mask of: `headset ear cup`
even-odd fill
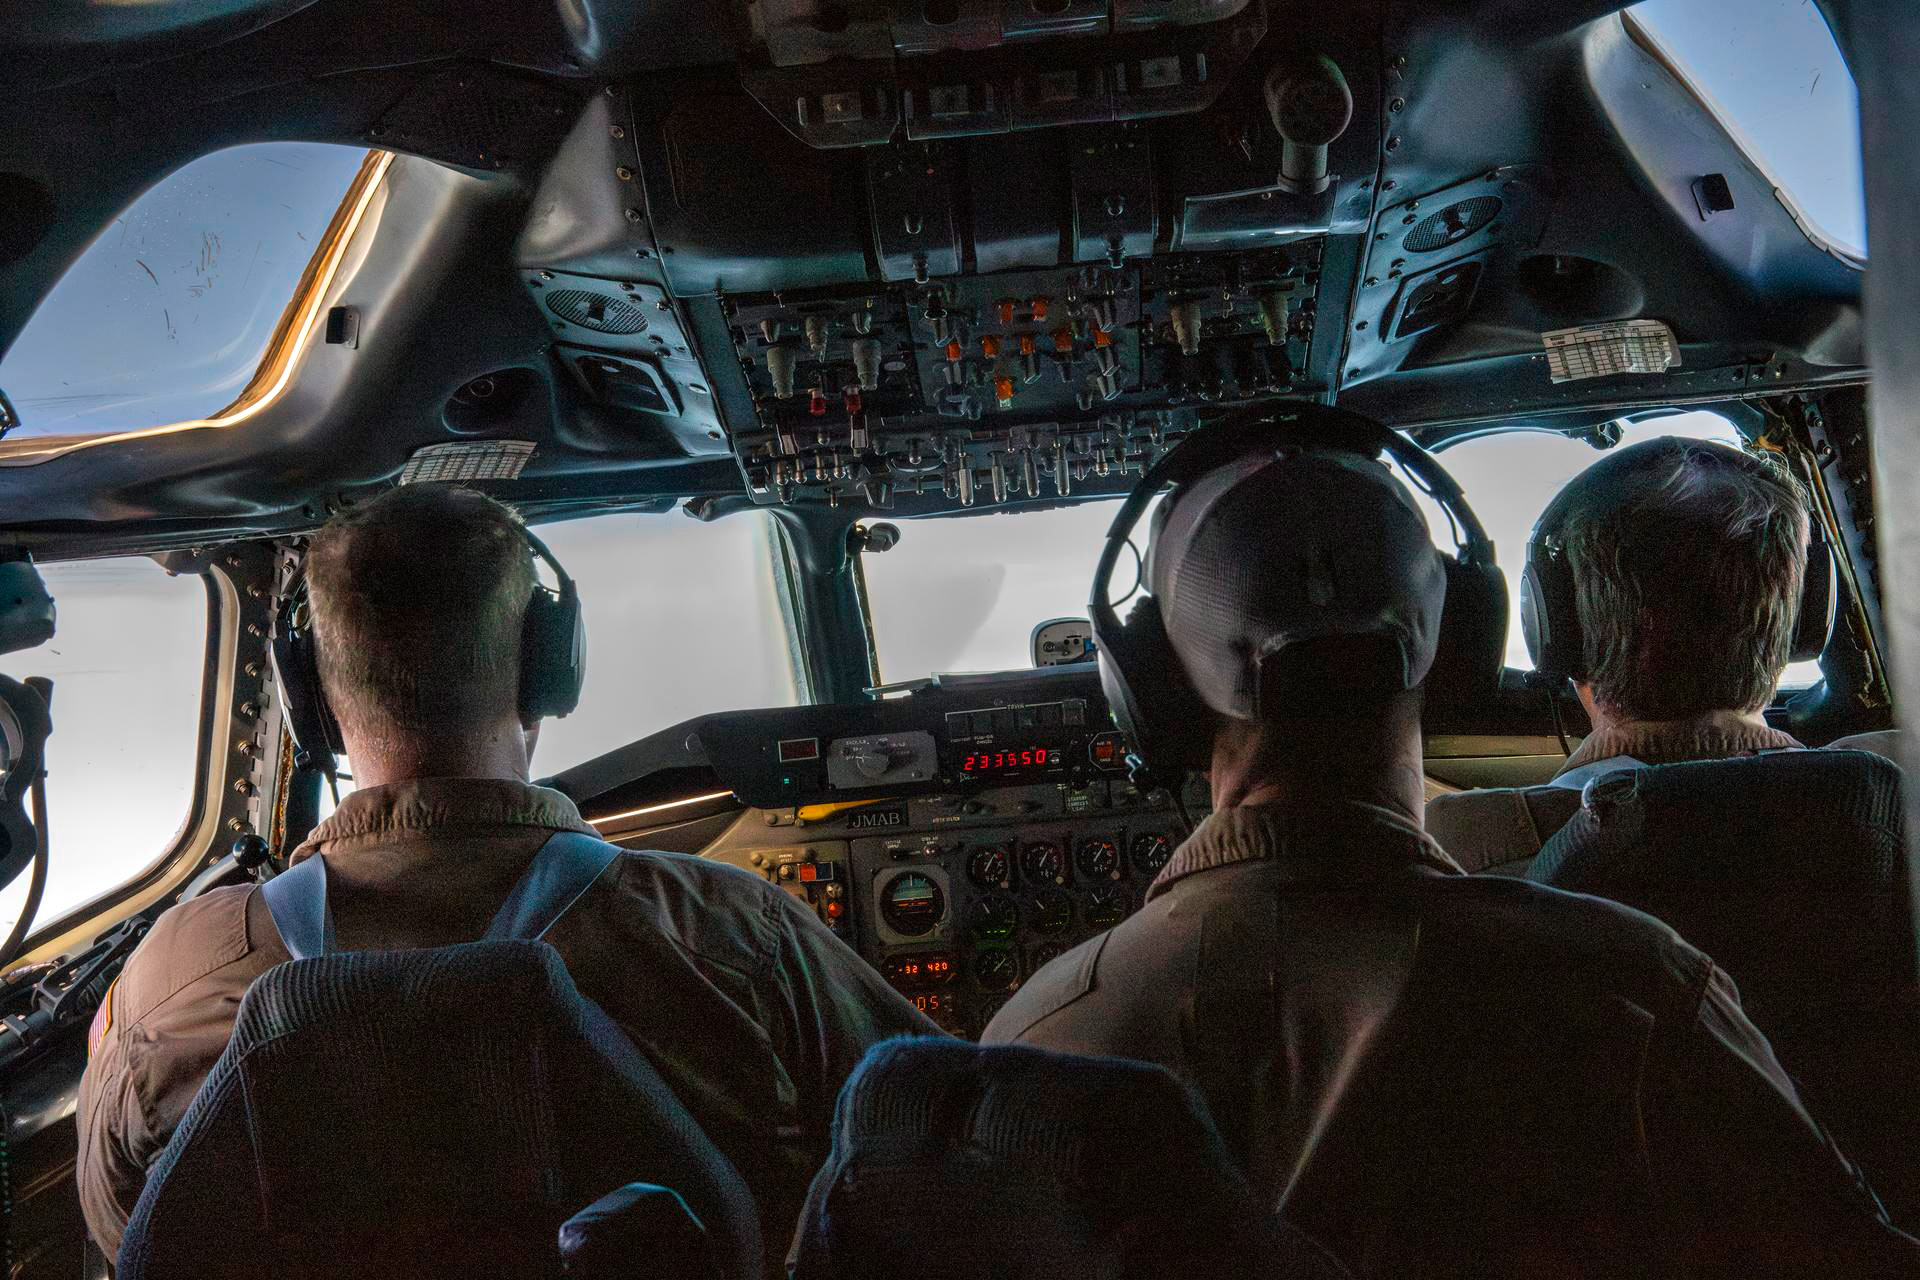
[[[1446,593],[1435,656],[1425,682],[1427,706],[1464,709],[1482,708],[1496,697],[1504,664],[1509,622],[1509,605],[1505,578],[1496,564],[1481,562],[1464,562],[1452,556],[1441,556],[1446,578]]]
[[[337,768],[337,757],[345,752],[337,720],[325,698],[318,669],[317,646],[308,609],[304,581],[287,592],[275,615],[269,643],[269,658],[282,699],[286,726],[304,760],[300,766],[330,774]]]
[[[584,682],[585,635],[578,594],[570,579],[556,592],[537,586],[527,606],[522,635],[519,711],[523,724],[530,726],[547,717],[564,717],[577,708]]]
[[[1798,608],[1789,660],[1793,662],[1815,661],[1822,656],[1832,632],[1838,608],[1838,574],[1833,545],[1817,535],[1809,546],[1802,593]]]
[[[1521,601],[1522,631],[1537,673],[1544,676],[1578,680],[1584,678],[1584,643],[1578,616],[1578,601],[1565,551],[1545,545],[1537,538],[1529,542],[1522,578]]]
[[[1206,730],[1214,718],[1191,687],[1170,640],[1156,599],[1145,595],[1136,602],[1117,634],[1096,635],[1101,681],[1117,726],[1130,738],[1136,755],[1164,777],[1208,766],[1212,740]]]

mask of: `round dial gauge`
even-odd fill
[[[1067,863],[1065,855],[1057,844],[1050,842],[1037,842],[1026,845],[1021,854],[1021,869],[1029,882],[1036,885],[1053,884],[1062,884],[1066,883]]]
[[[983,846],[971,854],[967,863],[967,874],[973,882],[983,888],[1004,888],[1008,885],[1011,869],[1011,859],[1005,846]]]
[[[1169,837],[1163,834],[1149,834],[1136,837],[1131,848],[1131,859],[1135,868],[1144,875],[1152,877],[1165,867],[1173,852],[1173,846]]]
[[[990,949],[980,951],[975,958],[975,975],[977,983],[984,989],[998,991],[1010,990],[1019,981],[1019,966],[1017,953],[1010,949]]]
[[[930,877],[917,872],[903,872],[887,882],[881,892],[880,911],[885,924],[899,935],[913,937],[922,936],[932,931],[945,916],[946,908],[945,896],[939,885]]]
[[[1096,888],[1090,892],[1084,911],[1086,921],[1089,926],[1102,929],[1109,928],[1123,920],[1129,912],[1130,898],[1125,888],[1117,885],[1105,885]]]
[[[1064,893],[1056,890],[1043,890],[1030,896],[1028,910],[1028,923],[1035,931],[1046,934],[1056,934],[1065,931],[1072,922],[1073,911],[1071,899]]]
[[[1065,942],[1051,942],[1035,946],[1030,952],[1029,963],[1030,972],[1037,973],[1045,964],[1067,951],[1068,947]]]
[[[1118,880],[1120,873],[1120,854],[1117,846],[1112,840],[1104,838],[1091,838],[1080,845],[1077,855],[1077,865],[1082,874],[1093,880]]]
[[[1018,911],[1014,900],[1006,894],[989,894],[979,899],[973,907],[970,923],[974,938],[987,941],[1002,940],[1010,938],[1018,924]]]

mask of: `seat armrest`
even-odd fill
[[[565,1275],[596,1280],[732,1280],[720,1275],[705,1227],[677,1192],[654,1184],[634,1182],[608,1193],[567,1219],[558,1229],[558,1247]]]

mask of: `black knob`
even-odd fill
[[[1346,130],[1352,115],[1352,95],[1342,73],[1329,58],[1316,56],[1283,62],[1269,74],[1263,86],[1271,118],[1284,143],[1279,186],[1299,194],[1317,194],[1328,187],[1328,146]]]
[[[242,869],[251,873],[267,863],[270,855],[269,847],[265,839],[256,833],[247,833],[235,840],[231,852],[236,864]]]

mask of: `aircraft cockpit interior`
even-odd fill
[[[929,1276],[1920,1275],[1920,940],[1903,778],[1905,710],[1920,701],[1920,333],[1914,11],[1857,0],[742,0],[370,5],[366,0],[51,0],[0,27],[0,877],[0,1253],[6,1276]],[[1532,1187],[1478,1221],[1471,1188]],[[1420,1204],[1419,1181],[1470,1167],[1457,1193]],[[1693,1076],[1707,1037],[1739,1076]],[[1527,1045],[1546,1084],[1508,1089]],[[1592,1094],[1560,1114],[1555,1077]]]

